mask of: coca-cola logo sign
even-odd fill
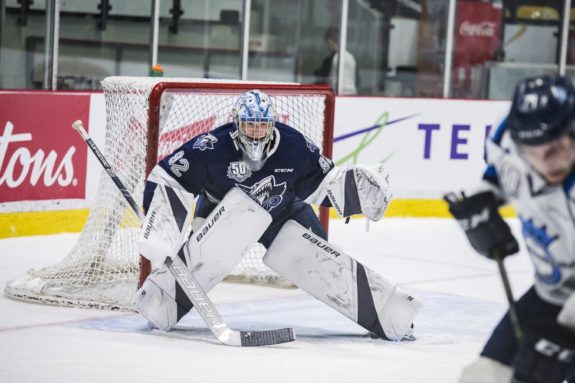
[[[495,36],[496,28],[496,23],[489,21],[476,22],[476,23],[465,20],[460,24],[459,29],[459,33],[461,36],[474,37],[488,37],[490,38]]]
[[[454,68],[464,68],[465,71],[469,68],[496,59],[497,55],[500,50],[501,44],[502,8],[501,6],[497,4],[472,1],[461,0],[457,2],[456,8],[454,62]],[[460,73],[468,73],[461,78],[470,79],[470,72],[462,72]],[[463,82],[459,85],[463,86]],[[470,86],[468,82],[466,86]]]
[[[89,106],[89,95],[65,95],[45,92],[35,93],[28,92],[23,94],[7,93],[0,93],[0,202],[14,202],[18,201],[79,198],[85,198],[85,187],[87,151],[82,139],[70,128],[70,121],[80,118],[87,121]]]

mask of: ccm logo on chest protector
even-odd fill
[[[313,237],[309,234],[305,233],[301,236],[311,243],[315,245],[329,254],[334,256],[335,257],[341,256],[340,255],[340,253],[327,245],[327,244]]]
[[[219,219],[222,215],[225,210],[225,208],[223,205],[220,209],[213,217],[204,227],[202,231],[196,236],[196,241],[200,243],[201,240],[209,231]]]

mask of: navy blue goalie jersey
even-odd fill
[[[196,195],[204,194],[213,202],[219,202],[232,187],[238,186],[251,196],[275,218],[296,198],[304,200],[318,188],[328,172],[334,167],[333,162],[321,154],[319,149],[312,141],[290,126],[276,122],[268,156],[261,168],[257,171],[249,160],[245,160],[242,150],[237,146],[234,137],[237,132],[233,123],[228,123],[202,135],[196,136],[158,163],[183,189]],[[147,208],[153,194],[154,185],[147,182],[143,205]]]

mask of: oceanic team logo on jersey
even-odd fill
[[[219,141],[216,137],[209,133],[208,133],[197,138],[195,142],[194,141],[193,149],[198,149],[201,151],[210,150],[214,149],[214,144]]]
[[[228,165],[227,173],[228,178],[232,179],[238,182],[242,182],[251,176],[252,174],[250,167],[246,163],[242,161],[232,162]]]
[[[533,223],[533,219],[525,219],[519,215],[522,226],[522,230],[527,248],[532,256],[536,272],[537,278],[544,283],[553,285],[559,283],[561,279],[561,271],[557,261],[554,259],[553,255],[549,249],[552,243],[558,239],[560,235],[550,236],[548,233],[545,225],[538,227]]]
[[[319,149],[315,144],[309,137],[305,136],[304,136],[306,141],[306,145],[311,152],[319,151]]]
[[[278,184],[276,182],[275,176],[272,175],[265,178],[251,186],[251,187],[238,184],[238,186],[248,193],[264,208],[269,211],[279,205],[283,199],[283,195],[287,189],[286,182]]]
[[[319,164],[322,169],[323,173],[324,174],[328,173],[331,168],[332,161],[326,157],[325,157],[322,155],[321,155],[318,160]]]

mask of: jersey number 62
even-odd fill
[[[183,158],[184,153],[183,149],[173,155],[169,160],[170,169],[173,174],[178,177],[181,177],[182,173],[186,172],[189,168],[189,163],[187,159]]]

